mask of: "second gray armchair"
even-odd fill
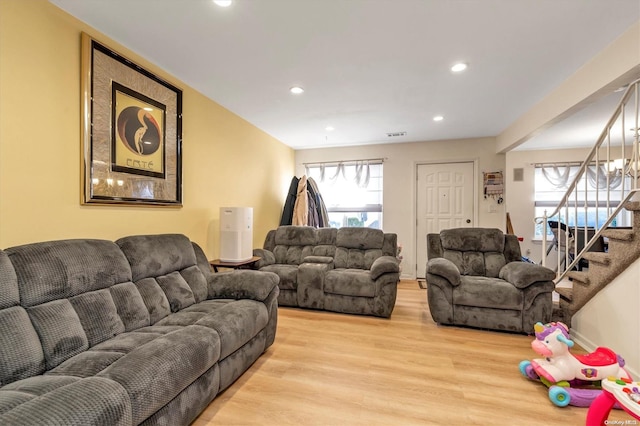
[[[457,228],[442,231],[438,234],[427,234],[427,274],[428,303],[432,318],[436,323],[529,333],[533,333],[533,325],[538,321],[545,323],[551,320],[555,272],[545,267],[522,261],[519,243],[516,236],[505,234],[499,229],[477,228]]]

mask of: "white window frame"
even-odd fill
[[[305,164],[307,177],[313,178],[317,185],[329,215],[331,227],[355,226],[372,227],[382,229],[383,211],[383,160],[359,160],[339,162]]]

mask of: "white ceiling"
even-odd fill
[[[293,148],[303,148],[496,136],[640,19],[640,0],[236,0],[228,9],[217,6],[210,0],[49,0],[70,13]],[[526,143],[535,148],[561,143],[555,134],[549,141],[540,136]],[[468,62],[469,70],[456,76],[448,68],[457,61]],[[293,96],[288,89],[295,85],[303,86],[305,94]],[[407,136],[388,138],[385,133],[407,131]],[[431,118],[441,113],[446,118],[437,124]],[[329,125],[336,129],[330,132],[324,129]],[[601,128],[612,111],[608,111]]]

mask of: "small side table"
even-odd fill
[[[261,258],[257,256],[253,256],[253,257],[249,259],[244,261],[234,262],[226,262],[219,259],[212,260],[209,262],[211,266],[216,274],[218,272],[218,268],[241,269],[248,269],[254,266],[256,262],[258,262]]]

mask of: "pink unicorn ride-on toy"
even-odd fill
[[[629,373],[623,368],[625,363],[623,358],[608,348],[598,347],[594,352],[584,355],[574,355],[570,353],[570,348],[574,346],[574,342],[570,339],[568,327],[560,322],[554,322],[544,325],[538,321],[534,327],[536,339],[531,344],[534,351],[545,358],[521,361],[519,365],[520,372],[529,379],[542,381],[549,389],[549,398],[556,405],[562,407],[570,404],[575,406],[588,407],[595,398],[602,392],[601,381],[609,377],[631,379]]]

